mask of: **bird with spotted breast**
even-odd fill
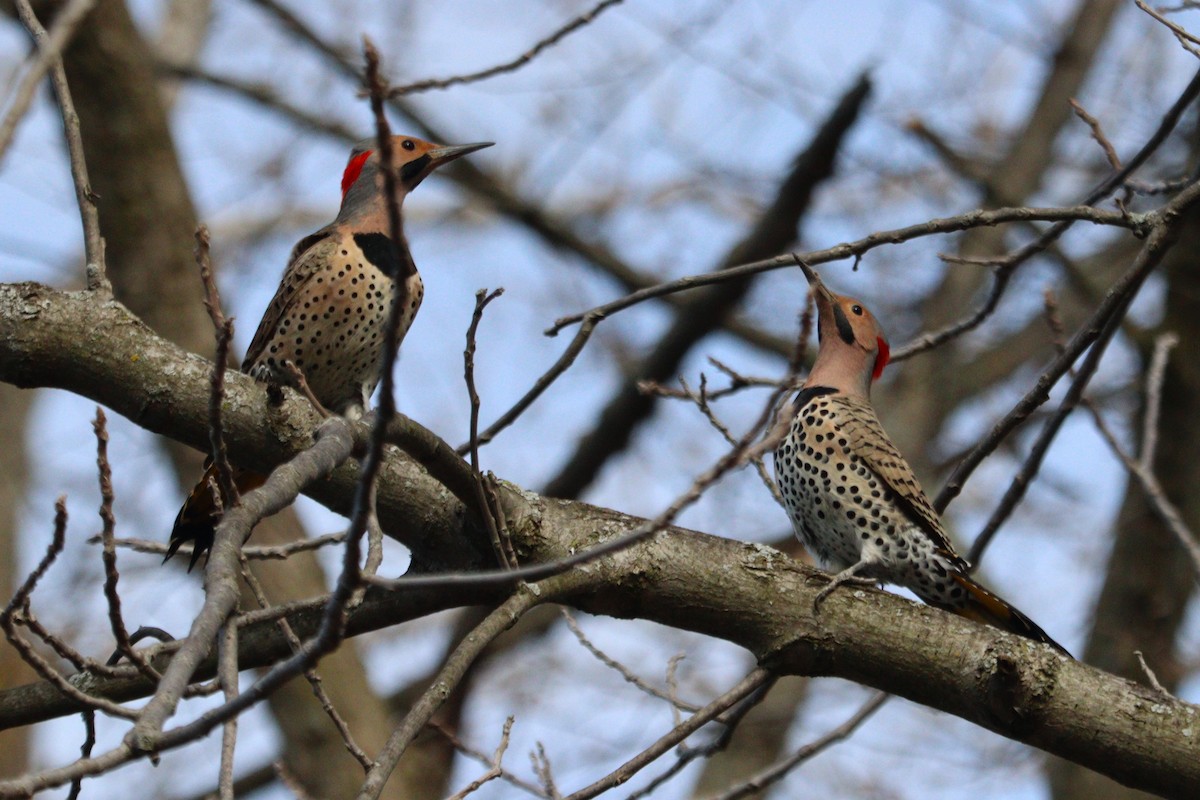
[[[873,315],[857,300],[832,293],[809,266],[801,264],[815,296],[818,318],[819,349],[811,373],[785,413],[792,415],[789,428],[774,452],[776,479],[797,536],[823,567],[837,572],[829,584],[815,597],[814,611],[831,592],[845,583],[888,583],[906,587],[929,605],[1047,644],[1068,655],[1066,651],[1022,612],[971,578],[969,564],[953,549],[936,511],[905,460],[882,427],[870,400],[870,389],[889,361],[887,338]]]
[[[353,417],[361,415],[381,376],[384,331],[395,293],[402,293],[401,312],[396,322],[398,341],[403,339],[421,304],[424,288],[403,236],[395,242],[390,233],[383,171],[376,140],[362,140],[352,150],[341,181],[342,201],[335,221],[298,241],[242,363],[242,371],[258,380],[277,385],[295,384],[289,362],[302,375],[313,397],[328,410]],[[451,146],[438,145],[409,136],[395,136],[390,139],[398,205],[402,209],[404,198],[435,169],[471,152],[490,146],[490,142]],[[173,526],[165,562],[187,541],[194,542],[189,572],[211,546],[219,514],[210,483],[216,469],[210,464],[204,477],[186,499]],[[265,476],[236,468],[235,479],[239,492],[249,491],[265,482]]]

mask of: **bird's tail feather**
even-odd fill
[[[203,477],[193,488],[184,502],[175,520],[164,562],[170,559],[183,543],[192,542],[193,549],[188,569],[190,573],[202,554],[212,548],[216,528],[221,516],[214,499],[213,488],[217,473],[215,465],[208,463]],[[245,493],[261,486],[266,481],[266,476],[234,467],[233,472],[234,483],[239,493]],[[222,498],[224,506],[228,507],[228,499]]]
[[[952,579],[966,591],[965,605],[947,608],[952,612],[969,619],[1014,633],[1036,641],[1048,644],[1070,658],[1070,653],[1053,639],[1026,615],[1006,601],[964,575],[952,574]]]

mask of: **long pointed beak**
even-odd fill
[[[806,263],[799,259],[795,260],[812,288],[821,295],[832,305],[834,302],[834,295],[831,290],[826,287],[819,275]]]
[[[430,158],[431,166],[435,168],[465,155],[495,145],[492,141],[459,145],[443,146],[432,149],[427,152],[427,156]]]

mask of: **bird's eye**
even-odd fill
[[[863,312],[863,307],[857,304],[851,306],[851,310],[855,315],[862,316]]]
[[[403,149],[411,151],[415,149],[415,143],[410,139],[405,139],[401,145]]]

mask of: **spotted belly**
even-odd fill
[[[352,406],[364,406],[379,381],[386,323],[398,284],[368,261],[345,257],[327,265],[307,279],[290,304],[289,312],[281,316],[257,363],[248,370],[256,378],[291,384],[291,377],[282,365],[290,360],[300,371],[316,399],[331,410],[342,413]],[[423,286],[419,275],[412,275],[404,286],[403,306],[397,324],[398,334],[401,340],[413,321],[423,297]]]

